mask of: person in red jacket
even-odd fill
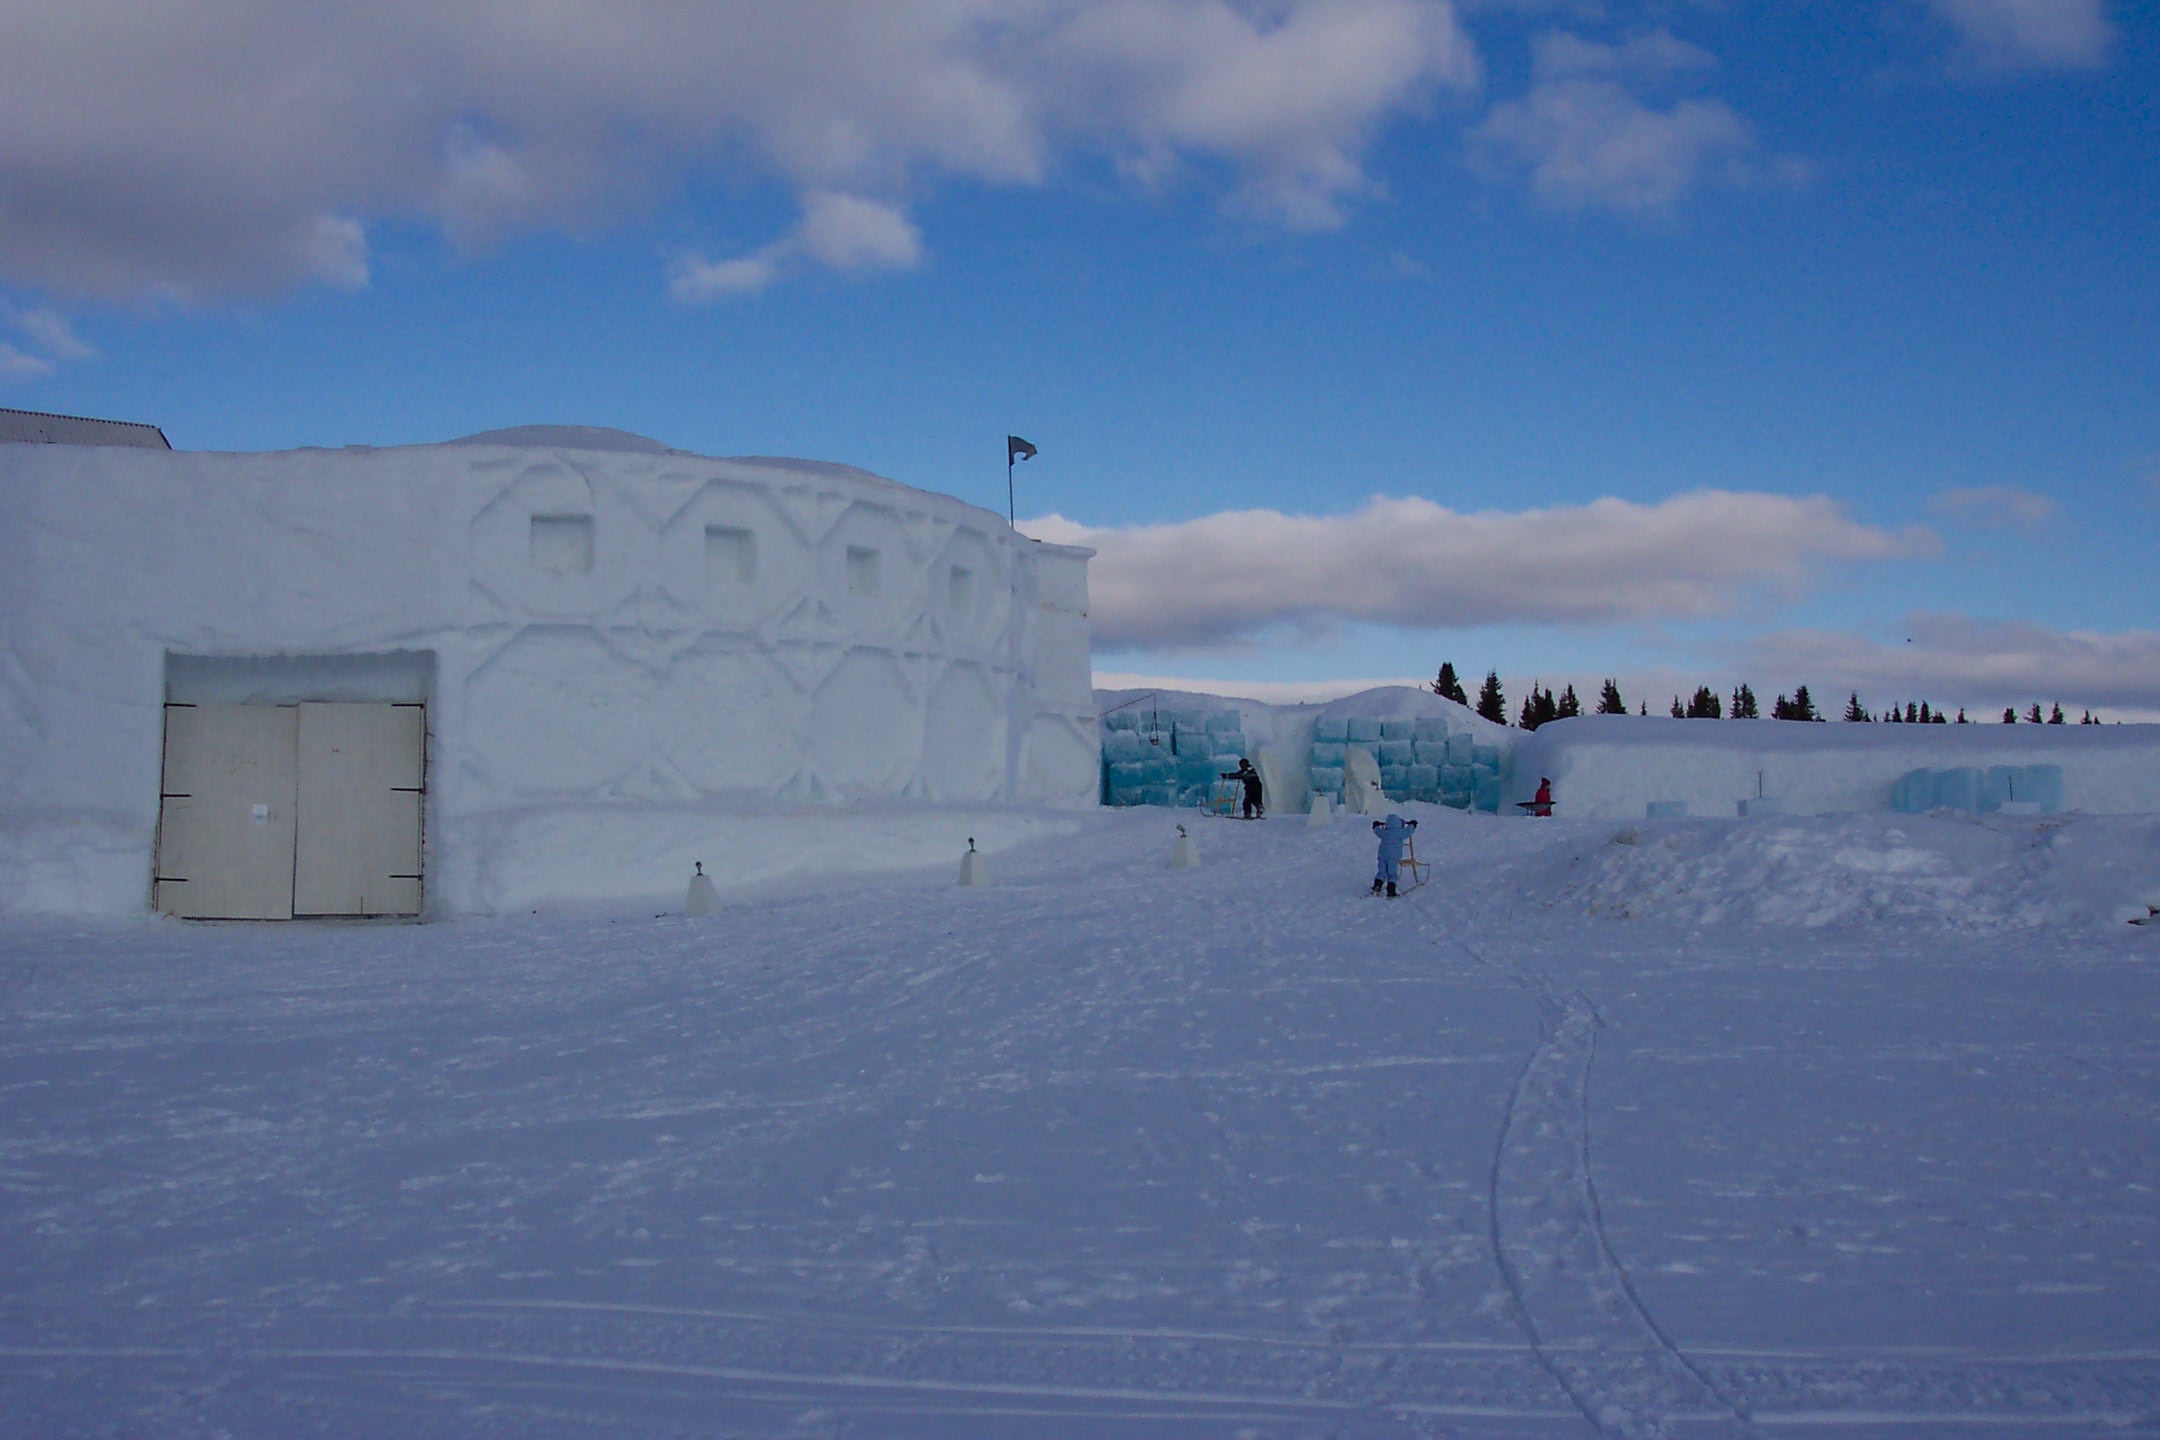
[[[1553,799],[1549,777],[1541,777],[1540,784],[1529,806],[1532,816],[1551,818],[1553,812]]]

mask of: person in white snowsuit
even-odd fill
[[[1384,886],[1387,896],[1396,896],[1400,862],[1408,835],[1417,828],[1417,821],[1403,819],[1399,814],[1390,812],[1383,821],[1374,821],[1371,828],[1379,838],[1378,863],[1376,875],[1372,885],[1372,894],[1380,894]]]

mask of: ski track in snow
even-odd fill
[[[1644,1310],[1606,1240],[1591,1172],[1587,1087],[1602,1018],[1583,992],[1561,993],[1542,977],[1516,977],[1539,996],[1542,1034],[1514,1087],[1494,1161],[1491,1186],[1494,1252],[1539,1356],[1602,1434],[1633,1440],[1660,1440],[1681,1425],[1691,1434],[1725,1437],[1758,1434],[1679,1352]]]
[[[2079,927],[2149,824],[2080,822],[1998,847],[2017,900],[1962,932],[1938,917],[1944,854],[1995,841],[1916,820],[1796,822],[1766,844],[1826,908],[1804,945],[1738,920],[1763,877],[1744,845],[1721,892],[1712,827],[1679,828],[1680,847],[1607,846],[1608,827],[1434,819],[1422,836],[1435,881],[1397,903],[1365,899],[1362,826],[1202,824],[1203,871],[1165,872],[1171,821],[1130,811],[1093,817],[1080,837],[1001,856],[990,890],[954,892],[945,873],[738,902],[710,922],[593,911],[414,927],[0,926],[0,1433],[35,1435],[1663,1436],[2146,1433],[2160,1427],[2160,1044],[2149,1035],[2160,955],[2144,932]],[[1923,860],[1873,870],[1856,909],[1849,859],[1911,850]]]

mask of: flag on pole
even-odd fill
[[[1037,447],[1019,436],[1008,435],[1008,460],[1009,466],[1014,460],[1032,458],[1038,453]]]

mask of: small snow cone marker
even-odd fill
[[[1333,810],[1332,797],[1324,792],[1315,791],[1312,797],[1312,802],[1307,821],[1308,827],[1323,827],[1331,825],[1333,820]]]
[[[709,914],[718,908],[717,896],[712,880],[703,874],[701,862],[696,862],[695,872],[688,885],[685,908],[687,914],[693,916]]]
[[[1170,867],[1176,869],[1200,868],[1201,863],[1195,840],[1186,830],[1184,826],[1177,826],[1178,837],[1174,844]]]
[[[960,886],[979,886],[987,883],[987,876],[982,855],[976,850],[974,838],[969,836],[967,850],[962,857],[958,881]]]

